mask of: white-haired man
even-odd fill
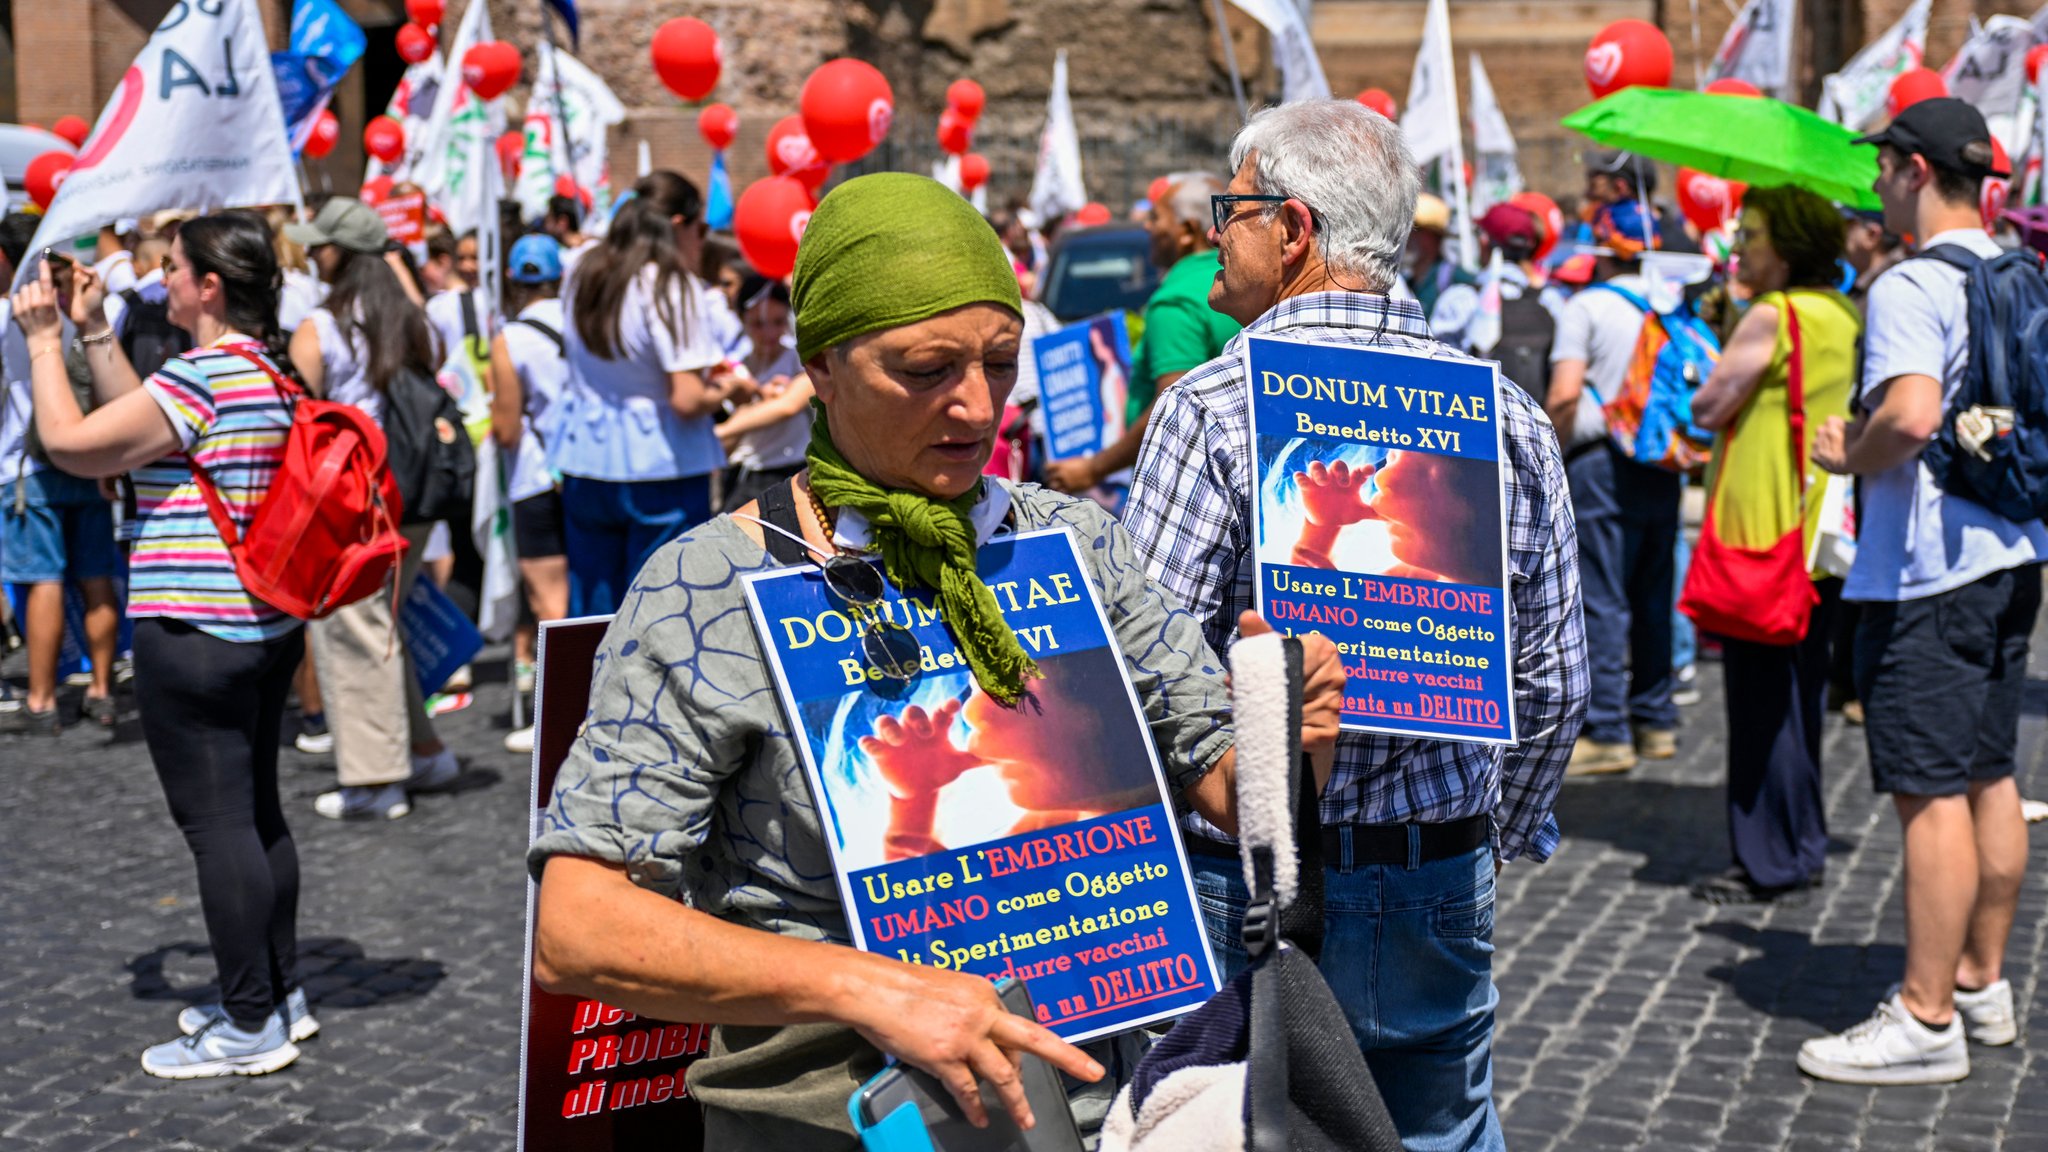
[[[1498,863],[1524,854],[1547,859],[1559,840],[1551,811],[1589,691],[1571,505],[1554,432],[1523,389],[1503,381],[1497,405],[1504,430],[1518,745],[1511,748],[1344,733],[1334,776],[1322,796],[1328,934],[1319,963],[1345,1010],[1408,1148],[1500,1149],[1504,1143],[1491,1096],[1490,1044],[1496,995],[1490,978],[1493,886]],[[1232,147],[1233,180],[1214,202],[1212,236],[1222,256],[1209,301],[1255,334],[1459,355],[1435,340],[1414,301],[1391,298],[1418,194],[1416,168],[1394,125],[1351,101],[1304,101],[1265,110],[1244,127]],[[1247,410],[1249,389],[1242,336],[1159,399],[1139,462],[1125,522],[1151,573],[1205,621],[1211,644],[1226,651],[1237,612],[1253,602],[1249,490],[1255,483]],[[1246,898],[1234,851],[1206,826],[1191,822],[1187,839],[1212,943],[1231,971],[1245,962],[1237,931]]]

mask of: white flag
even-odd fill
[[[1516,144],[1506,119],[1498,104],[1490,79],[1478,54],[1472,53],[1469,59],[1471,111],[1476,172],[1472,192],[1472,211],[1480,216],[1495,204],[1505,201],[1525,188],[1518,165]]]
[[[254,0],[222,0],[211,8],[193,4],[175,4],[125,73],[37,228],[31,251],[64,243],[117,221],[176,207],[204,212],[230,207],[301,203],[301,195],[261,18]],[[34,271],[35,261],[22,261],[17,284]]]
[[[537,45],[536,78],[527,102],[525,121],[525,147],[515,194],[525,218],[532,221],[543,216],[559,175],[572,172],[577,185],[593,194],[593,213],[604,217],[610,198],[607,141],[609,129],[625,120],[626,110],[604,81],[572,56],[543,41]]]
[[[410,181],[423,153],[432,111],[439,99],[439,90],[444,78],[444,65],[437,49],[424,60],[408,66],[383,113],[400,124],[404,134],[405,150],[398,160],[388,163],[368,157],[365,178],[388,177],[395,183]],[[452,82],[460,83],[459,72]]]
[[[1892,27],[1849,60],[1840,71],[1824,78],[1820,113],[1833,121],[1858,132],[1867,132],[1886,111],[1891,84],[1898,75],[1922,64],[1931,0],[1916,0]]]
[[[1963,46],[1946,69],[1951,95],[1973,105],[1983,114],[1993,135],[2004,145],[2009,156],[2021,155],[2032,126],[2020,117],[2026,94],[2025,57],[2033,41],[2033,28],[2027,20],[2011,15],[1994,15]]]
[[[1737,78],[1748,82],[1769,95],[1786,99],[1792,82],[1792,51],[1796,17],[1796,0],[1748,0],[1723,38],[1706,75],[1706,83],[1725,78]]]
[[[1425,19],[1423,38],[1413,68],[1407,101],[1399,124],[1416,163],[1426,168],[1433,162],[1440,162],[1440,183],[1453,216],[1453,227],[1458,240],[1457,264],[1470,269],[1476,263],[1477,251],[1472,229],[1470,196],[1464,171],[1464,154],[1446,0],[1430,0]]]
[[[1081,208],[1087,203],[1078,137],[1068,91],[1066,53],[1061,49],[1056,55],[1052,85],[1047,108],[1047,120],[1040,139],[1037,166],[1028,199],[1030,208],[1043,221],[1050,221]]]
[[[486,0],[471,0],[447,54],[448,66],[422,136],[420,157],[410,176],[441,209],[451,231],[459,236],[497,219],[496,198],[502,190],[502,174],[495,152],[495,139],[506,128],[499,100],[484,101],[460,79],[461,62],[470,47],[493,39]]]
[[[1303,7],[1294,0],[1232,0],[1233,4],[1266,28],[1272,39],[1274,61],[1282,80],[1282,102],[1332,98],[1332,92],[1312,42]]]

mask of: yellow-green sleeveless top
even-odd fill
[[[1773,306],[1780,317],[1772,361],[1732,427],[1717,434],[1707,480],[1716,536],[1733,547],[1764,550],[1781,540],[1799,521],[1799,492],[1790,445],[1788,384],[1792,350],[1784,292],[1772,292],[1759,297],[1752,306]],[[1827,482],[1846,483],[1844,478],[1831,476],[1810,463],[1816,431],[1831,416],[1847,416],[1852,395],[1861,318],[1853,304],[1837,290],[1793,289],[1790,294],[1798,317],[1803,348],[1805,429],[1808,480],[1803,540],[1810,556]]]

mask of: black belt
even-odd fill
[[[1444,823],[1378,824],[1351,825],[1351,865],[1407,865],[1411,859],[1411,833],[1416,863],[1428,863],[1464,855],[1490,843],[1490,819],[1482,814]],[[1181,829],[1185,849],[1193,854],[1232,860],[1240,859],[1238,845]],[[1324,865],[1339,868],[1343,863],[1342,837],[1344,828],[1327,826],[1320,828]]]

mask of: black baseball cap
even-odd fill
[[[1883,131],[1857,138],[1856,143],[1888,145],[1904,153],[1923,155],[1932,166],[1976,178],[2010,175],[1995,168],[1992,161],[1991,134],[1981,113],[1967,102],[1950,96],[1922,100],[1901,111]],[[1966,153],[1979,153],[1983,160],[1969,159]]]

